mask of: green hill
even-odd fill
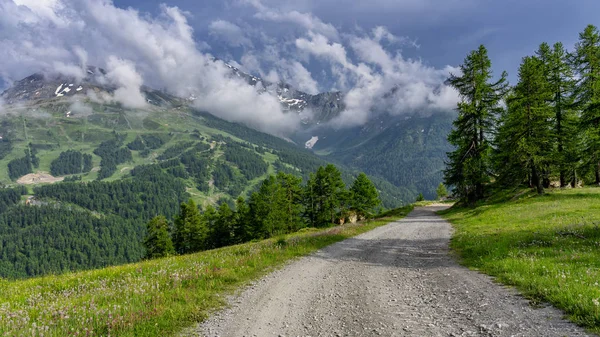
[[[533,191],[525,191],[521,194],[503,201],[486,203],[474,208],[452,208],[444,216],[455,225],[456,232],[452,242],[453,249],[459,253],[465,265],[496,277],[500,282],[515,286],[535,303],[548,302],[565,311],[573,321],[600,333],[600,317],[599,306],[600,290],[598,283],[600,276],[600,190],[596,188],[584,188],[552,191],[546,195],[536,196]]]
[[[248,197],[268,175],[281,171],[307,178],[327,161],[285,140],[179,105],[173,100],[170,105],[152,106],[143,110],[129,110],[118,105],[96,104],[86,99],[75,106],[71,100],[57,98],[39,101],[27,106],[9,108],[0,123],[0,179],[6,187],[3,191],[6,197],[0,212],[0,277],[14,278],[87,269],[138,261],[145,253],[141,243],[146,231],[145,224],[155,215],[164,215],[171,220],[179,210],[179,204],[191,198],[202,207],[226,202],[232,205],[237,196]],[[374,178],[384,206],[390,208],[405,203],[408,194],[383,179]],[[342,168],[342,179],[349,185],[359,171]]]

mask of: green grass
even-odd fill
[[[487,204],[474,208],[453,208],[442,213],[457,229],[450,245],[459,255],[465,265],[496,277],[499,282],[515,286],[534,303],[548,302],[565,311],[570,319],[596,333],[600,332],[600,188],[585,188],[549,192],[541,197],[528,193],[521,193],[519,197],[500,202]]]
[[[172,335],[184,328],[202,320],[213,311],[225,305],[224,296],[290,260],[310,253],[325,246],[368,231],[404,216],[413,209],[411,205],[394,212],[394,216],[380,219],[364,224],[344,225],[322,230],[309,229],[298,233],[259,242],[245,244],[189,255],[161,259],[91,271],[17,281],[0,280],[0,335],[5,336],[159,336]]]

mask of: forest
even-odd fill
[[[281,172],[276,175],[272,175],[263,181],[258,191],[254,192],[247,201],[240,196],[232,209],[226,202],[215,208],[209,205],[202,213],[192,200],[181,204],[172,224],[165,216],[159,215],[148,222],[146,236],[143,243],[146,250],[146,258],[155,258],[178,254],[184,254],[236,244],[258,239],[263,239],[294,232],[306,227],[324,227],[347,221],[353,216],[360,219],[368,218],[376,212],[380,202],[376,188],[364,173],[359,174],[349,190],[341,178],[341,173],[334,165],[330,164],[317,170],[303,186],[301,178]]]
[[[455,149],[451,152],[444,175],[445,183],[453,188],[454,194],[463,201],[473,204],[498,191],[526,186],[533,188],[540,194],[550,187],[577,187],[581,185],[600,185],[600,33],[597,27],[590,25],[581,33],[573,51],[568,51],[560,41],[554,44],[542,43],[532,55],[523,57],[518,72],[518,82],[512,86],[508,84],[506,71],[495,79],[492,72],[492,64],[483,45],[469,54],[460,67],[461,74],[452,75],[447,81],[460,93],[461,101],[457,107],[458,115],[448,139]]]

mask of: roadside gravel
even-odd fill
[[[183,333],[187,336],[344,336],[589,336],[584,330],[563,319],[561,312],[549,306],[541,308],[532,306],[514,290],[494,283],[491,278],[460,266],[449,254],[448,245],[452,230],[449,224],[434,213],[443,206],[417,208],[406,218],[328,247],[296,261],[258,281],[230,299],[230,307],[216,314],[200,325]]]

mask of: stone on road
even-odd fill
[[[296,261],[262,279],[231,299],[231,307],[218,313],[184,335],[211,336],[478,336],[587,336],[584,330],[565,320],[561,312],[551,307],[533,307],[513,290],[493,282],[491,278],[461,266],[450,256],[448,248],[452,227],[435,213],[440,207],[417,208],[405,218],[356,237],[327,247],[309,256]]]

